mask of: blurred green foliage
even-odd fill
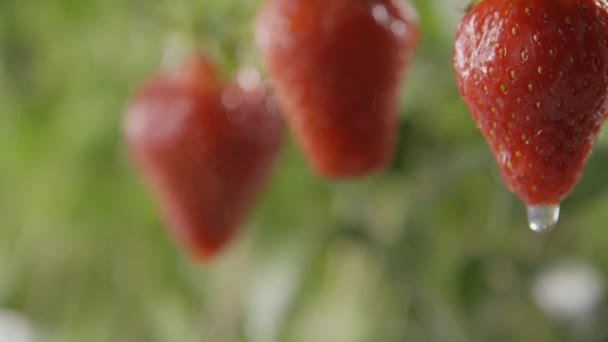
[[[136,87],[158,69],[168,38],[187,34],[229,72],[242,64],[260,65],[253,47],[251,21],[260,1],[189,0],[130,1],[60,0],[38,1],[0,0],[0,305],[30,317],[43,341],[254,341],[528,341],[605,340],[607,310],[604,302],[582,331],[546,315],[535,305],[529,289],[536,274],[546,266],[564,258],[579,258],[599,269],[604,278],[608,273],[608,233],[603,226],[608,220],[608,194],[603,177],[608,173],[608,145],[601,139],[580,185],[562,207],[562,220],[553,235],[537,236],[527,230],[523,205],[504,189],[491,155],[458,95],[450,65],[455,26],[465,4],[446,0],[415,0],[423,25],[423,41],[402,95],[402,129],[397,156],[388,171],[358,182],[330,183],[313,175],[289,139],[271,185],[239,238],[220,258],[208,265],[197,265],[181,254],[165,232],[153,200],[129,164],[121,141],[120,124],[124,105]]]

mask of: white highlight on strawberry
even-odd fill
[[[237,76],[237,81],[240,87],[245,90],[251,91],[257,89],[261,84],[261,76],[257,69],[250,67],[243,67],[238,71]]]
[[[177,97],[168,103],[161,101],[150,101],[149,103],[139,104],[129,110],[130,114],[126,118],[125,125],[125,129],[128,135],[134,139],[138,139],[142,143],[146,142],[153,143],[163,143],[168,139],[175,137],[175,132],[181,130],[187,122],[188,115],[194,105],[187,97]],[[169,116],[172,120],[166,120]]]
[[[383,26],[392,32],[392,34],[398,38],[404,37],[408,32],[408,28],[406,24],[402,21],[390,15],[387,8],[382,4],[377,3],[372,6],[371,11],[372,16],[379,25]]]

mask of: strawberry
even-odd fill
[[[202,56],[197,56],[188,63],[173,72],[161,74],[146,84],[129,105],[124,122],[124,130],[128,147],[136,164],[159,201],[168,225],[177,239],[187,246],[195,256],[204,260],[216,254],[230,239],[251,208],[255,199],[269,175],[270,169],[279,151],[282,125],[280,115],[270,109],[268,95],[265,89],[255,82],[225,85],[219,80],[213,66]]]
[[[608,79],[608,6],[600,0],[484,0],[477,3],[463,19],[458,28],[453,62],[459,89],[479,128],[490,146],[507,187],[518,195],[530,208],[556,207],[573,189],[581,177],[587,160],[605,119]]]
[[[256,38],[258,47],[272,78],[287,121],[310,164],[318,174],[332,178],[345,178],[365,175],[384,167],[392,157],[397,129],[397,107],[399,84],[412,59],[418,36],[417,17],[412,7],[396,0],[269,0],[259,13],[256,24]]]

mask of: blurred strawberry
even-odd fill
[[[168,225],[175,236],[190,249],[192,254],[204,260],[217,253],[231,238],[248,213],[268,176],[272,165],[277,157],[280,145],[282,125],[278,114],[269,107],[270,97],[255,77],[243,77],[240,84],[224,85],[217,77],[213,66],[203,56],[197,56],[188,63],[173,72],[162,74],[147,83],[130,103],[124,122],[124,132],[133,159],[159,201]]]
[[[506,185],[530,207],[546,206],[555,208],[572,190],[580,178],[594,142],[606,117],[606,106],[608,79],[608,7],[605,2],[593,0],[484,0],[475,5],[461,22],[456,39],[454,62],[459,89],[481,131],[492,149]]]
[[[256,26],[257,44],[271,76],[288,122],[307,158],[317,172],[325,177],[340,178],[363,176],[384,167],[392,157],[397,130],[398,95],[400,82],[412,59],[418,38],[417,17],[413,8],[396,0],[269,0],[259,14]]]

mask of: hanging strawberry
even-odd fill
[[[418,36],[417,16],[410,6],[397,0],[268,0],[257,19],[256,36],[259,49],[272,77],[287,120],[308,161],[319,174],[331,178],[345,178],[365,175],[384,167],[392,157],[397,129],[398,92],[401,80],[412,59]]]
[[[593,145],[605,120],[608,77],[608,7],[604,1],[588,0],[484,0],[475,2],[459,26],[455,45],[454,64],[459,89],[477,124],[490,146],[507,187],[521,198],[528,207],[531,228],[538,231],[550,231],[557,222],[560,204],[579,181]]]
[[[130,103],[124,122],[124,132],[133,159],[159,201],[168,225],[177,239],[187,246],[193,255],[205,260],[217,253],[231,238],[248,213],[268,176],[279,150],[282,126],[279,115],[270,109],[268,93],[253,77],[240,84],[224,85],[217,77],[213,66],[203,56],[197,56],[184,66],[174,71],[160,75],[146,84]]]

